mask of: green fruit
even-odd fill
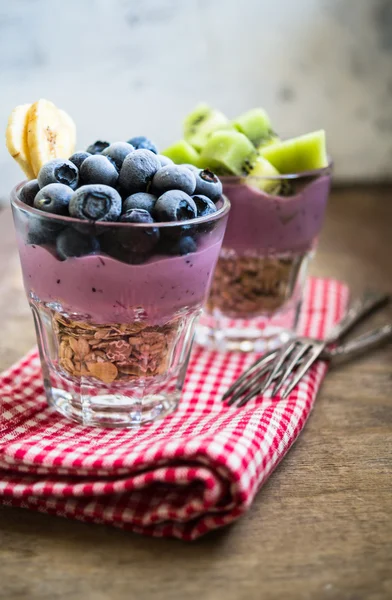
[[[325,130],[320,130],[305,135],[283,141],[260,149],[260,155],[267,159],[279,172],[284,174],[295,173],[328,167],[328,158],[326,148]]]
[[[266,112],[261,108],[257,108],[248,111],[236,118],[233,122],[234,127],[239,131],[248,137],[255,147],[260,147],[279,140],[278,136],[273,131],[270,120]]]
[[[165,149],[162,153],[165,156],[171,159],[176,164],[182,164],[186,163],[195,165],[195,166],[199,167],[200,159],[199,153],[187,142],[184,140],[179,140]]]
[[[247,184],[271,194],[277,195],[280,193],[281,185],[281,181],[278,179],[268,179],[268,177],[274,178],[279,177],[279,173],[275,167],[267,160],[263,157],[259,156],[248,174],[249,177],[246,181]]]
[[[248,173],[257,159],[257,153],[253,145],[245,135],[236,131],[217,131],[210,136],[200,155],[200,160],[202,167],[209,168],[218,174],[244,175]]]
[[[264,148],[268,146],[276,144],[280,142],[281,140],[279,136],[272,132],[270,137],[268,139],[264,138],[258,146],[257,149],[260,151]]]
[[[200,104],[185,118],[183,126],[185,140],[197,150],[199,151],[203,148],[211,134],[218,129],[227,128],[231,128],[232,126],[226,116],[222,113],[213,109],[206,104]]]

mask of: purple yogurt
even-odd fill
[[[223,248],[235,250],[239,255],[246,253],[266,253],[305,252],[311,249],[314,241],[318,236],[321,230],[330,188],[330,174],[324,174],[307,182],[299,178],[294,184],[296,188],[294,194],[289,196],[278,196],[269,194],[251,185],[244,182],[233,178],[222,178],[224,191],[231,203],[231,211],[223,243]]]
[[[219,253],[221,241],[214,239],[203,240],[196,252],[183,256],[155,256],[142,264],[127,264],[104,254],[97,254],[60,261],[47,247],[25,244],[18,235],[19,248],[26,291],[44,303],[60,303],[64,312],[83,314],[96,323],[132,322],[137,315],[152,324],[161,324],[180,310],[203,304]]]

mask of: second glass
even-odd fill
[[[296,329],[308,266],[314,251],[322,226],[330,188],[332,164],[325,168],[310,172],[272,177],[222,177],[223,190],[231,202],[231,212],[208,301],[197,331],[196,340],[205,346],[223,351],[251,351],[264,352],[287,341]]]

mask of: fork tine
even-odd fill
[[[286,399],[291,392],[297,385],[322,352],[324,348],[323,343],[318,345],[314,346],[310,353],[309,357],[298,370],[293,380],[283,393],[282,399]]]
[[[243,407],[244,406],[253,398],[257,396],[261,393],[261,389],[262,385],[259,381],[257,384],[253,386],[250,390],[237,404],[237,408]]]
[[[258,371],[238,389],[235,392],[232,396],[227,402],[227,405],[230,406],[234,404],[243,394],[245,392],[252,387],[252,389],[255,387],[259,388],[261,385],[260,381],[265,374],[270,370],[271,366],[270,364],[265,365]]]
[[[293,351],[292,356],[287,367],[280,377],[278,373],[278,380],[271,394],[272,397],[276,396],[279,391],[285,383],[292,372],[301,359],[308,351],[312,346],[312,344],[300,344],[298,348]]]
[[[287,357],[291,354],[294,349],[297,342],[295,339],[293,342],[287,342],[281,349],[277,357],[274,367],[269,374],[269,375],[264,383],[261,388],[261,393],[264,393],[279,372]]]
[[[258,368],[262,366],[265,361],[268,365],[275,356],[278,351],[276,350],[272,350],[260,358],[259,358],[235,381],[223,395],[221,400],[224,401],[230,396],[231,396],[238,386],[240,386],[244,380],[248,378],[248,376],[255,372]]]

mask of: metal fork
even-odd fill
[[[286,398],[304,376],[326,347],[343,339],[352,328],[372,312],[385,305],[389,300],[389,296],[385,294],[371,293],[368,292],[362,299],[360,299],[350,307],[346,317],[334,326],[324,341],[315,341],[304,338],[300,338],[288,344],[280,351],[280,355],[277,357],[275,366],[262,387],[261,392],[262,394],[276,377],[278,378],[271,395],[275,396],[287,381],[289,377],[303,357],[305,358],[292,381],[281,397]],[[286,361],[288,363],[284,372],[279,378],[277,375]]]
[[[270,352],[259,359],[241,375],[222,397],[223,401],[228,400],[228,405],[232,405],[238,401],[237,406],[243,406],[252,398],[258,395],[268,388],[272,381],[278,380],[271,395],[275,395],[296,368],[300,367],[294,379],[284,393],[284,399],[291,392],[318,357],[328,359],[332,357],[333,352],[327,350],[327,346],[341,340],[363,319],[389,302],[390,298],[387,294],[371,293],[367,292],[364,296],[353,303],[339,323],[335,325],[325,340],[315,340],[311,338],[298,337],[286,344],[281,349]],[[389,335],[388,331],[375,330],[366,335],[374,336],[361,342],[373,345],[381,342]],[[378,331],[381,337],[380,341],[376,341]],[[350,352],[354,351],[351,344]]]
[[[392,324],[388,324],[370,331],[345,344],[340,345],[332,350],[326,347],[319,357],[324,360],[349,359],[365,351],[376,347],[389,340],[392,340]],[[251,399],[260,394],[260,381],[237,403],[237,407],[242,407]],[[232,396],[227,405],[233,405],[241,396],[241,392]],[[283,372],[283,368],[278,374],[279,377]],[[230,395],[226,393],[226,398]]]

